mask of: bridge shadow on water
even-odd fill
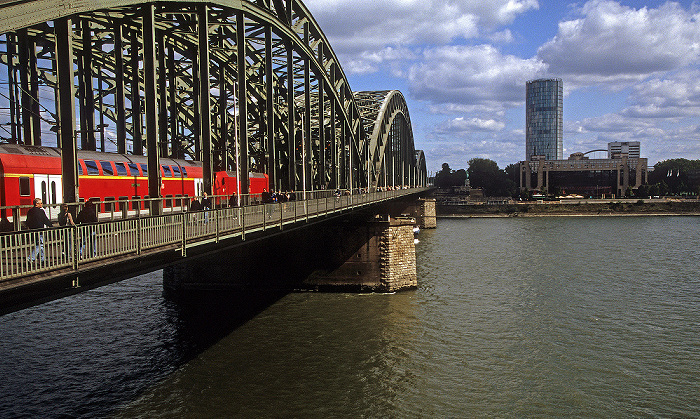
[[[357,252],[357,248],[363,246],[364,242],[351,242],[345,231],[360,228],[351,221],[340,227],[322,223],[316,226],[258,240],[255,244],[242,246],[197,258],[189,259],[184,263],[170,266],[163,270],[163,285],[165,298],[174,308],[182,337],[191,342],[193,352],[186,358],[191,359],[196,353],[209,347],[288,294],[296,290],[309,288],[304,282],[314,273],[332,271]]]
[[[182,365],[195,358],[201,353],[237,329],[294,290],[277,288],[271,289],[264,288],[248,289],[202,289],[181,291],[171,290],[166,286],[163,291],[165,302],[170,307],[171,321],[175,322],[176,332],[175,342],[179,347],[179,359],[176,364]]]

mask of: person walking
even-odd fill
[[[68,206],[66,203],[62,203],[60,207],[60,211],[58,215],[58,220],[59,226],[66,227],[74,227],[76,226],[73,220],[72,214],[68,210]],[[72,249],[73,235],[74,229],[70,228],[72,229],[67,229],[67,233],[65,236],[63,243],[63,255],[69,255]]]
[[[264,188],[261,195],[261,202],[264,206],[264,210],[266,213],[268,218],[271,218],[272,205],[268,205],[273,203],[273,195]]]
[[[53,226],[43,209],[43,202],[41,198],[35,198],[33,202],[33,206],[27,213],[26,220],[26,224],[29,229],[41,229],[45,226],[49,228]],[[44,237],[43,232],[37,232],[35,239],[36,245],[31,254],[27,257],[27,261],[34,262],[38,254],[40,253],[40,258],[42,262],[45,261],[44,242]]]
[[[81,257],[86,244],[90,240],[90,249],[93,257],[96,256],[97,251],[96,240],[96,228],[95,224],[98,222],[96,208],[91,198],[85,204],[84,208],[78,213],[76,220],[80,225],[93,224],[85,227],[82,231],[80,254]]]
[[[204,222],[207,223],[208,221],[209,216],[209,212],[212,208],[212,203],[210,199],[208,196],[207,192],[203,192],[203,195],[201,201],[201,208],[204,212]]]

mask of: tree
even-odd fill
[[[516,183],[505,171],[500,169],[495,161],[489,159],[479,158],[472,158],[469,162],[468,174],[471,187],[476,188],[482,188],[486,196],[515,196],[517,193],[517,187]],[[515,170],[512,166],[509,170]]]
[[[436,173],[434,182],[436,187],[441,188],[446,188],[456,186],[462,186],[465,184],[467,177],[467,173],[464,169],[460,169],[455,171],[450,168],[448,163],[442,163],[442,170]]]
[[[442,170],[436,173],[434,183],[436,187],[441,188],[449,187],[450,180],[452,174],[452,170],[450,168],[448,163],[442,163]]]

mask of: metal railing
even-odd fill
[[[417,192],[424,188],[415,188],[348,195],[344,194],[337,195],[332,191],[316,191],[306,195],[312,199],[298,199],[281,202],[235,207],[222,207],[204,211],[188,212],[176,212],[155,216],[119,219],[75,226],[12,232],[0,234],[0,281],[60,269],[78,269],[82,264],[125,254],[140,254],[145,250],[174,245],[185,257],[187,248],[240,235],[244,240],[246,233],[274,228],[284,228],[284,225],[312,219]]]

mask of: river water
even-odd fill
[[[0,417],[331,417],[700,417],[700,230],[697,217],[547,217],[533,218],[438,219],[438,229],[421,231],[417,248],[419,289],[387,295],[295,293],[269,299],[215,295],[198,304],[164,295],[161,272],[150,274],[0,317]]]

